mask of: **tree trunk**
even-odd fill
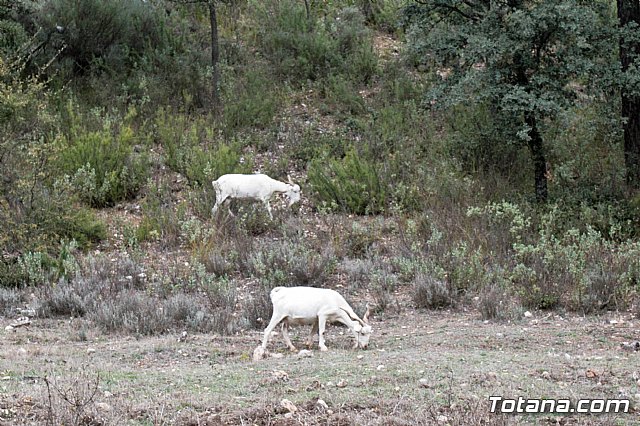
[[[627,183],[633,188],[640,189],[640,96],[628,94],[624,86],[621,91],[622,115],[626,120],[624,124],[624,153]],[[630,23],[634,22],[640,25],[640,0],[617,0],[619,26],[623,28]],[[623,35],[620,40],[620,45],[619,54],[621,66],[623,72],[628,72],[634,56],[640,55],[640,43],[636,42],[626,42]]]
[[[217,14],[215,0],[210,0],[209,3],[210,20],[211,32],[211,50],[212,72],[212,99],[214,108],[218,109],[221,105],[219,93],[220,76],[219,65],[219,41],[218,37]]]
[[[546,161],[542,138],[538,128],[534,113],[530,112],[525,114],[525,122],[531,129],[529,132],[530,139],[528,145],[532,156],[534,168],[535,190],[536,199],[539,203],[543,203],[547,201],[548,195],[546,165]]]
[[[306,18],[309,22],[311,19],[311,14],[309,0],[304,0],[305,7],[306,13]]]

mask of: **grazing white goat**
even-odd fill
[[[330,289],[307,287],[276,287],[271,291],[270,296],[273,306],[273,314],[269,324],[265,330],[261,347],[265,350],[271,333],[278,324],[283,323],[282,329],[283,337],[287,345],[293,352],[297,350],[291,342],[287,333],[289,325],[312,325],[312,330],[308,342],[309,348],[313,343],[314,333],[318,331],[319,339],[319,346],[321,351],[327,351],[324,339],[325,326],[327,322],[339,322],[345,325],[353,332],[355,339],[354,348],[367,348],[372,330],[368,323],[369,307],[361,320],[351,307],[339,293]]]
[[[288,205],[289,207],[300,200],[300,186],[292,182],[290,177],[288,177],[289,183],[281,182],[263,174],[227,174],[222,176],[212,183],[216,193],[216,202],[212,210],[212,214],[215,214],[219,207],[228,199],[249,199],[261,201],[267,210],[271,219],[273,219],[271,208],[269,201],[274,193],[284,193],[289,201]]]

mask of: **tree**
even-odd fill
[[[429,65],[434,67],[445,77],[436,82],[427,94],[427,103],[441,109],[464,103],[489,105],[513,139],[498,142],[503,143],[525,143],[529,150],[533,167],[536,199],[541,203],[548,199],[547,176],[547,147],[544,139],[543,122],[554,118],[574,102],[576,95],[576,83],[592,68],[604,41],[604,25],[599,2],[587,0],[423,0],[419,0],[404,11],[409,34],[410,48]]]
[[[206,4],[208,8],[209,13],[211,40],[211,60],[212,70],[211,91],[213,107],[216,108],[221,108],[221,100],[219,94],[220,79],[219,60],[219,54],[220,50],[219,45],[218,24],[217,17],[217,2],[223,0],[168,0],[172,2],[182,4]]]
[[[640,57],[640,0],[617,0],[617,14],[621,30],[619,54],[621,69],[625,76],[621,91],[622,116],[625,120],[624,125],[624,148],[627,182],[633,188],[640,189],[640,79],[639,75]]]

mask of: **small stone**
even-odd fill
[[[343,388],[347,387],[348,384],[346,380],[342,379],[335,385],[339,388]]]
[[[385,369],[386,368],[385,365],[384,365],[381,364],[377,366],[377,371],[381,371]]]
[[[420,387],[427,388],[430,386],[430,382],[429,380],[425,378],[421,378],[419,381],[419,383]]]
[[[99,402],[95,404],[95,407],[100,411],[104,413],[107,413],[112,411],[112,409],[111,405],[108,404],[103,402]]]
[[[288,410],[289,413],[294,413],[298,410],[296,406],[291,401],[287,399],[283,399],[282,401],[281,399],[280,405],[287,410]]]
[[[524,315],[526,318],[530,318],[534,316],[533,315],[530,311],[526,311],[524,314]]]
[[[326,402],[324,400],[320,399],[318,399],[316,404],[318,407],[319,408],[323,410],[328,410],[328,406]]]
[[[253,361],[258,361],[264,358],[265,354],[265,352],[264,348],[261,347],[263,346],[259,346],[257,347],[256,347],[253,353]]]
[[[448,417],[444,415],[441,415],[437,416],[437,422],[440,423],[447,423],[448,421]]]
[[[362,360],[364,357],[364,355],[357,355],[357,357],[355,357],[359,360]]]
[[[297,355],[299,357],[311,357],[313,356],[313,352],[309,350],[303,349],[299,351]]]
[[[270,353],[270,357],[272,358],[279,359],[284,357],[285,356],[281,353]]]
[[[86,352],[90,355],[96,352],[96,349],[94,348],[87,348]]]
[[[15,332],[15,328],[13,326],[9,325],[10,326],[6,326],[5,329],[6,332]]]

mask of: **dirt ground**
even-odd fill
[[[80,319],[34,321],[33,325],[2,333],[0,340],[0,425],[80,424],[87,425],[157,425],[164,424],[197,425],[239,424],[281,425],[528,424],[640,424],[640,351],[625,350],[620,344],[640,339],[640,319],[615,313],[599,317],[566,317],[542,312],[512,323],[482,322],[476,313],[408,310],[398,315],[373,317],[372,347],[365,351],[350,349],[351,339],[344,328],[328,327],[327,336],[328,353],[321,353],[314,347],[310,357],[289,353],[280,336],[274,336],[269,345],[272,356],[255,363],[250,357],[262,334],[252,331],[229,337],[178,334],[159,337],[104,336]],[[566,399],[625,398],[632,400],[629,414],[603,415],[572,414],[502,415],[489,413],[489,396]],[[309,329],[293,329],[294,343],[301,346]],[[3,329],[10,320],[2,318]]]

